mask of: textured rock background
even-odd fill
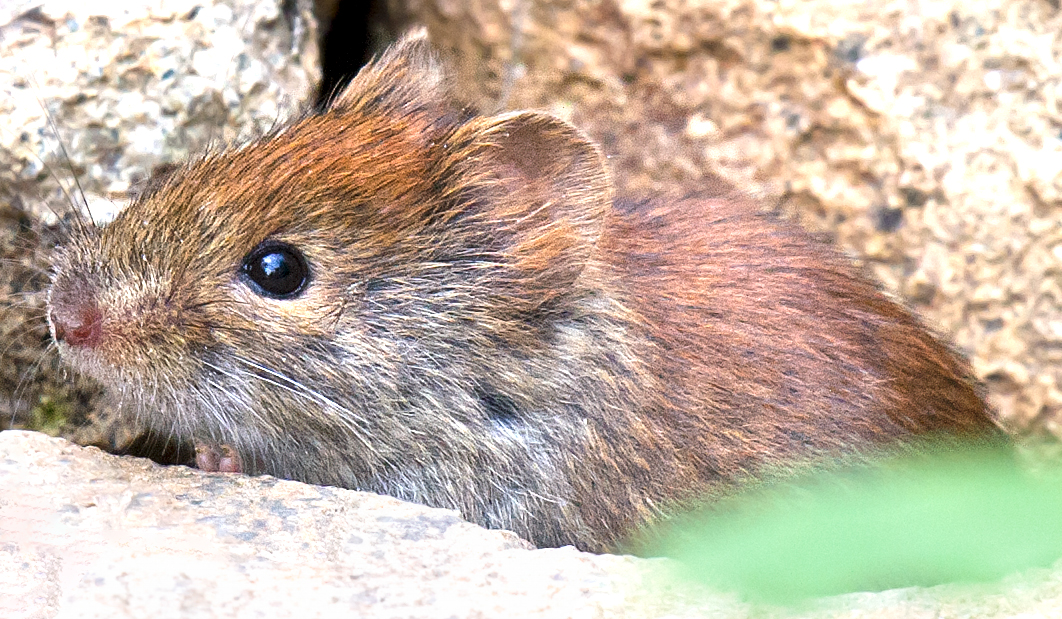
[[[511,533],[485,530],[460,520],[452,511],[433,509],[375,495],[261,477],[209,474],[182,467],[161,467],[146,460],[111,456],[37,433],[0,431],[0,617],[7,619],[49,618],[108,619],[346,617],[460,618],[543,617],[600,619],[645,618],[899,617],[914,618],[1057,616],[1062,612],[1062,568],[1029,571],[990,587],[950,586],[847,595],[815,601],[799,611],[750,606],[733,595],[694,590],[670,580],[668,562],[576,552],[573,548],[533,550]]]
[[[709,169],[732,179],[818,231],[829,232],[891,290],[907,299],[970,354],[1005,416],[1017,428],[1041,426],[1061,435],[1062,290],[1056,282],[1062,253],[1062,109],[1062,15],[1046,0],[930,2],[586,0],[540,3],[527,0],[388,0],[395,24],[423,23],[454,68],[459,91],[484,108],[548,108],[587,129],[607,149],[624,189],[643,194],[694,191]],[[529,551],[510,536],[463,524],[451,514],[368,495],[267,479],[213,476],[105,455],[33,434],[0,432],[0,617],[301,616],[315,612],[337,616],[654,616],[783,617],[802,613],[749,607],[724,594],[694,599],[664,584],[662,566],[626,558],[587,556],[568,550]],[[42,316],[43,257],[63,227],[45,228],[72,203],[53,175],[69,189],[75,171],[96,216],[117,209],[156,166],[266,129],[311,98],[317,77],[314,21],[307,2],[154,0],[8,1],[0,4],[0,426],[27,422],[90,443],[123,444],[106,421],[76,429],[75,417],[92,409],[94,390],[55,369]],[[814,604],[802,616],[958,617],[1062,614],[1062,569],[1018,575],[992,590],[952,587],[846,596]]]
[[[891,291],[905,299],[972,358],[977,373],[989,384],[993,401],[1013,428],[1043,427],[1062,435],[1062,289],[1058,284],[1062,252],[1062,18],[1057,2],[1042,0],[851,0],[595,0],[540,3],[523,0],[388,0],[398,23],[426,23],[433,41],[456,66],[461,92],[482,107],[538,107],[552,110],[587,130],[609,153],[623,189],[640,194],[695,191],[710,169],[761,195],[811,229],[828,232]]]
[[[85,443],[122,446],[131,438],[115,435],[130,428],[111,426],[105,412],[94,410],[95,388],[58,369],[56,356],[43,354],[48,343],[43,290],[49,249],[72,223],[71,204],[75,201],[97,219],[106,220],[124,204],[157,166],[187,158],[213,145],[236,142],[275,126],[312,97],[319,78],[316,30],[311,0],[218,0],[210,3],[192,0],[21,0],[0,2],[0,265],[0,429],[13,422],[63,433]]]
[[[4,185],[19,186],[48,175],[48,167],[68,185],[74,170],[91,203],[94,216],[104,220],[157,165],[184,159],[212,144],[239,141],[281,122],[307,98],[319,78],[312,4],[261,1],[129,0],[52,0],[6,7],[0,14],[0,117],[4,118],[0,141]],[[43,195],[41,203],[26,205],[47,218],[49,206],[59,209],[69,206],[66,196]],[[71,160],[61,159],[60,140]]]
[[[891,291],[908,302],[969,356],[1011,429],[1062,432],[1062,290],[1057,282],[1062,251],[1062,12],[1047,0],[874,2],[723,0],[708,2],[609,0],[577,2],[388,0],[394,28],[423,23],[453,68],[459,92],[484,109],[526,107],[548,108],[585,128],[609,153],[624,191],[645,195],[696,191],[710,170],[725,176],[816,230],[830,234]],[[115,211],[155,166],[266,129],[312,97],[317,77],[316,27],[308,3],[225,1],[198,3],[192,0],[49,2],[16,1],[0,9],[0,261],[0,296],[15,301],[0,303],[0,418],[65,432],[83,443],[123,444],[113,431],[79,430],[79,412],[92,409],[93,389],[57,372],[53,356],[41,355],[48,341],[42,317],[43,257],[57,236],[32,217],[50,221],[71,202],[52,176],[72,190],[72,167],[96,216]],[[71,155],[69,167],[59,149],[60,139]]]

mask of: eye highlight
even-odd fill
[[[255,293],[261,296],[278,299],[287,299],[297,296],[306,286],[309,280],[309,268],[303,255],[294,247],[285,243],[274,241],[265,241],[253,249],[244,259],[240,270],[241,278]]]

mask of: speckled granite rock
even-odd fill
[[[93,415],[93,387],[57,369],[55,356],[44,354],[49,342],[43,312],[48,252],[62,234],[60,227],[44,228],[70,209],[72,202],[89,202],[92,216],[103,221],[114,214],[157,165],[187,159],[213,144],[233,141],[266,130],[312,100],[319,77],[316,26],[312,14],[312,0],[6,0],[0,3],[0,265],[0,429],[14,422],[74,436],[81,442],[120,446],[126,438],[114,438],[104,418],[86,426],[85,414]]]
[[[689,618],[852,617],[914,618],[1052,616],[1062,613],[1062,569],[1021,574],[993,587],[948,586],[847,595],[817,601],[798,611],[741,604],[734,595],[695,591],[670,581],[667,561],[576,552],[573,548],[534,550],[510,533],[486,530],[462,521],[454,512],[424,507],[381,496],[260,477],[208,474],[182,467],[161,467],[145,460],[112,456],[37,433],[0,431],[0,617],[7,619],[49,618],[106,619],[345,617],[440,618],[546,617],[618,619],[625,617]]]
[[[1057,104],[1062,88],[1062,16],[1057,3],[1043,0],[881,0],[869,3],[840,0],[632,0],[536,3],[523,0],[389,0],[389,7],[399,23],[426,23],[432,39],[457,68],[462,92],[481,106],[544,107],[573,120],[603,144],[626,190],[642,194],[695,191],[710,169],[796,214],[812,230],[830,231],[892,291],[904,297],[972,357],[977,373],[989,383],[994,403],[1016,428],[1041,424],[1062,435],[1062,287],[1062,115]]]
[[[50,0],[30,3],[20,0],[0,12],[0,180],[8,190],[48,177],[49,168],[70,187],[72,179],[60,142],[92,203],[94,216],[105,220],[126,198],[129,190],[158,164],[181,160],[215,142],[226,142],[270,128],[308,100],[319,77],[311,1],[191,0]],[[69,205],[68,197],[47,195],[47,205],[62,210]],[[30,204],[40,216],[49,213],[43,206]]]

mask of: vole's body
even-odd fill
[[[700,199],[642,204],[615,203],[602,156],[581,134],[562,122],[536,112],[466,118],[446,105],[435,66],[420,42],[408,40],[361,74],[331,108],[236,151],[210,155],[179,169],[105,228],[77,234],[58,256],[49,313],[62,353],[73,365],[102,379],[123,406],[154,428],[233,448],[243,471],[376,491],[432,505],[453,507],[480,524],[512,529],[541,545],[573,544],[600,551],[671,503],[775,465],[823,454],[862,450],[931,431],[988,436],[996,429],[964,363],[864,280],[835,252],[726,191]],[[248,284],[240,265],[263,241],[297,248],[310,271],[304,288],[289,298],[271,298]]]

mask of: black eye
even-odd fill
[[[309,268],[302,254],[295,248],[290,245],[274,241],[267,241],[260,244],[245,257],[241,269],[243,278],[257,294],[268,297],[282,299],[294,297],[304,289],[309,279]]]

